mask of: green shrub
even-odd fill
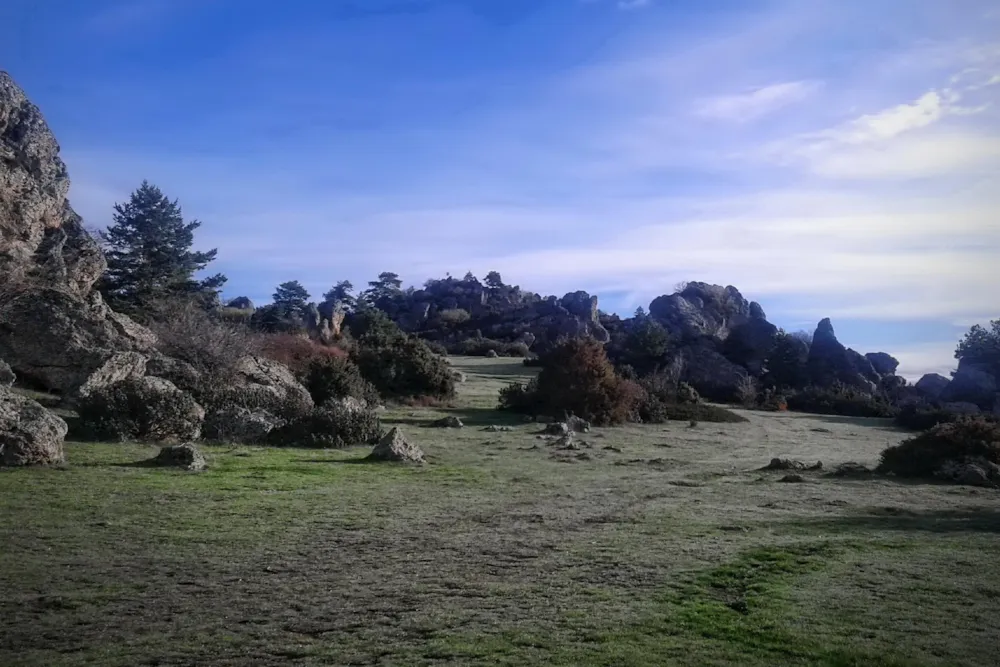
[[[425,341],[426,344],[431,351],[436,354],[440,356],[445,357],[449,356],[449,352],[447,348],[441,343],[437,341]]]
[[[895,416],[896,408],[882,398],[874,396],[849,388],[841,386],[826,388],[812,386],[788,395],[787,406],[789,410],[809,413],[859,417],[886,418]]]
[[[665,402],[647,393],[645,398],[640,405],[638,414],[643,423],[663,423],[669,421],[692,421],[718,423],[736,423],[747,422],[747,419],[723,407],[700,403]]]
[[[239,409],[255,413],[263,412],[285,421],[297,419],[310,412],[313,407],[307,397],[298,392],[285,392],[275,387],[253,384],[243,385],[219,386],[199,392],[198,400],[208,413],[222,412]]]
[[[980,417],[962,417],[953,422],[940,424],[927,431],[883,451],[877,471],[883,473],[891,473],[901,477],[925,478],[934,476],[945,464],[951,462],[960,463],[968,461],[982,460],[1000,465],[1000,424]]]
[[[341,448],[376,443],[381,436],[381,424],[378,415],[374,410],[353,408],[334,403],[316,408],[306,415],[268,433],[268,442],[275,446],[305,447],[314,448]]]
[[[379,397],[377,389],[363,377],[358,366],[348,359],[332,358],[312,361],[303,377],[303,383],[316,405],[320,406],[333,399],[352,397],[371,405],[379,404]]]
[[[158,378],[144,377],[124,381],[98,388],[79,400],[77,405],[78,425],[83,435],[90,438],[111,441],[138,441],[193,440],[199,438],[204,412],[190,394],[179,390],[169,382]]]
[[[437,398],[452,398],[455,393],[455,380],[450,366],[446,360],[434,354],[422,340],[403,337],[389,341],[387,345],[369,346],[364,338],[359,341],[359,346],[351,358],[361,371],[362,376],[376,388],[379,394],[387,398],[401,398],[425,396]]]
[[[947,410],[942,407],[926,403],[910,403],[900,408],[894,423],[904,429],[923,431],[928,430],[939,424],[951,423],[959,420],[964,414]],[[983,420],[992,421],[998,420],[993,415],[985,414],[980,416]]]

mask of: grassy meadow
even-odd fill
[[[879,420],[746,412],[750,423],[637,425],[585,433],[581,449],[562,450],[535,436],[540,427],[494,410],[498,388],[531,371],[513,359],[455,358],[452,362],[468,375],[453,409],[394,407],[383,416],[425,450],[429,464],[419,467],[366,463],[367,448],[338,451],[205,446],[210,468],[199,474],[135,466],[157,450],[143,445],[68,443],[65,468],[0,470],[0,666],[258,665],[996,665],[1000,659],[1000,568],[1000,492],[988,489],[833,477],[826,472],[845,460],[874,465],[881,449],[908,436]],[[824,462],[824,471],[802,473],[802,483],[782,483],[783,472],[759,471],[773,456]],[[448,413],[463,418],[463,430],[427,428],[427,424]],[[490,424],[513,426],[511,432],[485,432]]]

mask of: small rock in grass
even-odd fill
[[[439,428],[463,428],[464,424],[458,416],[450,415],[432,422],[432,426]]]
[[[790,474],[783,477],[778,481],[785,483],[801,483],[805,481],[801,475],[795,474]]]
[[[148,461],[150,465],[166,467],[175,467],[190,471],[203,471],[207,466],[206,461],[200,450],[194,445],[189,443],[174,445],[162,447],[156,457]]]

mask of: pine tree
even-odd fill
[[[324,303],[331,305],[338,303],[347,311],[352,311],[356,306],[356,299],[353,295],[354,286],[350,281],[344,280],[338,282],[333,288],[324,294]]]
[[[307,312],[310,295],[306,289],[297,281],[293,280],[280,284],[273,295],[273,302],[279,312],[284,316],[302,316]]]
[[[132,194],[128,202],[115,205],[112,225],[101,234],[108,267],[98,286],[110,307],[143,320],[147,319],[161,303],[175,299],[192,299],[207,304],[217,302],[219,290],[226,280],[221,273],[200,281],[193,277],[216,258],[216,249],[205,252],[192,251],[194,232],[202,224],[197,221],[184,222],[177,200],[171,201],[156,187],[145,181]]]

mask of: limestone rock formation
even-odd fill
[[[838,382],[844,385],[870,393],[874,391],[878,377],[869,361],[862,355],[844,346],[837,339],[831,321],[827,317],[819,322],[810,347],[807,365],[811,381],[818,386],[831,386]]]
[[[0,303],[0,355],[22,376],[30,379],[49,389],[69,393],[84,384],[91,375],[116,355],[123,352],[150,352],[157,341],[150,331],[108,308],[97,291],[83,298],[57,288],[42,288],[24,291]]]
[[[1000,387],[998,387],[998,380],[985,365],[972,363],[962,359],[949,384],[940,392],[939,399],[945,402],[966,402],[973,403],[986,410],[992,410]]]
[[[682,379],[692,386],[698,393],[711,399],[725,401],[735,398],[737,388],[746,372],[742,367],[730,361],[712,346],[710,339],[702,339],[694,344],[681,348],[680,357],[683,361]]]
[[[865,356],[871,364],[874,369],[878,374],[883,376],[888,375],[894,375],[899,365],[899,361],[895,358],[887,353],[883,352],[877,352],[873,353],[867,353]]]
[[[38,109],[6,73],[0,71],[0,277],[0,355],[20,375],[50,389],[69,392],[83,384],[91,374],[118,352],[150,350],[156,341],[152,334],[126,317],[112,312],[92,287],[106,267],[102,253],[66,200],[69,184],[66,167],[59,157],[59,147]]]
[[[64,461],[63,442],[68,429],[67,424],[60,418],[36,402],[21,396],[6,388],[0,388],[0,466],[19,466],[45,464],[56,464]]]
[[[131,379],[140,378],[145,375],[148,359],[143,355],[136,352],[121,352],[113,355],[92,373],[75,392],[78,397],[85,397],[94,391],[112,384]]]
[[[202,428],[202,438],[211,441],[251,445],[264,443],[271,432],[284,425],[285,421],[263,410],[254,411],[247,408],[235,406],[224,406],[219,409],[210,412],[206,415]]]
[[[916,383],[915,388],[918,393],[931,400],[937,400],[945,389],[950,383],[949,379],[939,374],[933,373],[923,375]]]
[[[679,293],[657,297],[649,305],[649,315],[662,323],[673,333],[684,339],[692,339],[707,336],[725,340],[733,329],[751,320],[751,305],[734,286],[723,287],[699,282],[691,282]],[[763,319],[763,309],[758,305],[752,310],[757,319]]]

